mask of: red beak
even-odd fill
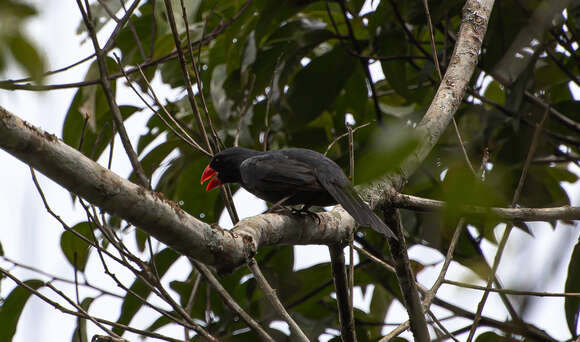
[[[202,184],[209,180],[210,180],[206,188],[206,192],[221,185],[222,183],[217,176],[218,172],[214,170],[208,165],[205,169],[201,177],[201,180],[200,184]]]

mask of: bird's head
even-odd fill
[[[213,157],[209,164],[205,169],[201,177],[201,184],[202,184],[209,180],[206,190],[207,191],[226,183],[237,183],[241,182],[240,166],[245,159],[260,153],[260,152],[244,148],[237,147],[233,147],[224,150]]]

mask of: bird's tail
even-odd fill
[[[359,196],[352,187],[346,188],[337,187],[336,185],[331,187],[327,187],[327,191],[331,194],[356,221],[360,225],[370,227],[376,231],[386,236],[397,240],[397,238],[390,228],[381,220]]]

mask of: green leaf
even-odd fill
[[[121,313],[117,321],[117,323],[128,325],[139,310],[143,306],[143,302],[138,298],[129,293],[126,296],[121,307]],[[157,271],[160,278],[165,274],[171,265],[178,259],[180,255],[172,249],[167,248],[156,254],[154,258]],[[145,299],[149,296],[151,290],[144,282],[139,279],[136,279],[130,288],[131,292]],[[113,328],[113,330],[116,334],[120,335],[124,334],[124,330],[118,327]]]
[[[291,85],[287,95],[287,101],[290,109],[285,119],[290,129],[299,129],[303,128],[305,124],[314,120],[325,110],[329,108],[335,101],[346,84],[359,61],[346,53],[339,44],[330,51],[320,56],[315,58],[305,67],[298,72]]]
[[[11,341],[16,331],[20,316],[21,315],[26,303],[32,294],[27,288],[19,285],[10,292],[0,308],[0,341]],[[37,290],[44,285],[43,281],[35,279],[23,281],[27,286],[35,290]]]
[[[359,156],[355,159],[355,175],[356,183],[366,183],[376,179],[390,172],[397,170],[403,161],[414,152],[419,145],[419,141],[412,130],[406,127],[396,127],[393,125],[386,129],[379,128],[375,131],[366,150],[361,152]]]
[[[41,83],[43,79],[43,74],[45,70],[45,62],[43,57],[29,40],[18,32],[14,35],[7,38],[7,44],[13,57],[37,83]]]
[[[513,340],[507,338],[504,336],[499,335],[494,332],[489,331],[483,333],[477,337],[475,341],[478,342],[504,342],[511,341]]]
[[[568,274],[565,285],[565,292],[580,292],[580,239],[579,239],[573,250],[568,267]],[[565,296],[564,306],[567,324],[570,332],[575,339],[578,334],[578,327],[580,311],[580,298],[577,297]]]
[[[77,325],[73,333],[72,342],[88,342],[89,340],[87,334],[87,320],[79,317],[77,317]],[[79,304],[87,313],[89,309],[95,298],[87,297]]]
[[[213,105],[217,112],[219,117],[224,121],[226,121],[232,116],[234,101],[228,98],[228,95],[224,87],[224,84],[228,75],[227,74],[227,69],[225,64],[220,64],[214,68],[212,75],[210,92]]]
[[[77,91],[69,108],[63,126],[62,134],[64,142],[73,147],[78,148],[82,139],[82,146],[80,150],[83,154],[94,159],[98,159],[107,146],[111,141],[113,129],[113,124],[110,109],[105,95],[102,89],[99,85],[93,85],[80,88]],[[123,120],[127,119],[139,109],[138,107],[124,105],[119,107]],[[95,61],[91,66],[84,79],[89,80],[98,79],[99,75],[98,67]],[[109,72],[113,72],[118,68],[113,60],[108,57],[107,62]],[[116,90],[113,82],[113,92]]]
[[[384,322],[386,317],[387,312],[393,300],[393,298],[384,288],[376,285],[373,291],[370,307],[370,310],[368,316],[373,322]],[[368,335],[371,340],[376,340],[382,338],[382,326],[377,326],[368,328]]]
[[[60,243],[61,249],[67,259],[72,266],[77,268],[78,271],[84,272],[89,257],[90,249],[89,244],[70,231],[67,230],[62,233]],[[89,222],[81,222],[70,228],[87,239],[92,241],[93,237],[92,233],[92,229]]]
[[[485,90],[484,94],[485,98],[486,98],[497,103],[501,105],[504,105],[506,100],[506,93],[504,87],[499,84],[500,83],[494,80],[489,84]]]

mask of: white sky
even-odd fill
[[[72,269],[60,251],[59,242],[62,229],[57,222],[46,213],[31,180],[27,166],[0,150],[0,164],[3,172],[0,178],[0,215],[2,222],[0,229],[0,240],[7,256],[17,261],[69,279],[73,278]],[[578,230],[561,224],[554,231],[545,224],[531,224],[535,239],[515,229],[511,235],[503,261],[500,267],[500,276],[506,288],[520,284],[528,284],[536,280],[540,272],[545,272],[544,261],[553,250],[565,250],[567,259],[578,236]],[[49,2],[37,1],[40,16],[29,23],[29,32],[46,51],[51,69],[67,65],[92,53],[90,45],[79,46],[79,38],[75,34],[80,18],[74,0],[53,0]],[[60,137],[62,121],[74,93],[73,89],[42,93],[0,91],[0,104],[20,117]],[[57,311],[36,299],[32,299],[24,311],[15,341],[67,341],[72,336],[75,320]],[[569,338],[564,316],[562,298],[542,299],[543,304],[527,318],[558,339]],[[81,210],[73,207],[69,193],[39,174],[42,187],[53,210],[72,226],[84,218]],[[328,252],[324,246],[296,246],[296,267],[300,269],[328,260]],[[480,295],[478,291],[459,290],[449,286],[442,286],[439,296],[473,311]],[[112,320],[118,319],[118,305],[108,300],[99,300],[93,306],[93,314]],[[102,274],[98,258],[92,258],[87,269],[94,270],[91,281],[118,293],[115,284]],[[409,250],[410,258],[428,263],[442,261],[441,254],[425,247],[414,247]],[[567,264],[550,274],[551,280],[543,290],[562,293]],[[241,215],[249,216],[260,212],[264,206],[241,192],[234,197],[242,203],[257,203],[251,206],[241,205]],[[484,314],[502,320],[506,318],[505,312],[496,295],[491,294]],[[48,84],[79,81],[85,72],[87,64],[74,71],[47,79]],[[148,114],[137,114],[128,123],[129,135],[135,140],[142,132]],[[451,279],[474,281],[474,276],[470,271],[454,263],[448,273]],[[190,269],[186,262],[181,262],[170,270],[165,279],[185,279]],[[117,153],[117,158],[113,164],[113,171],[126,176],[131,167],[121,153]],[[418,277],[423,284],[430,286],[440,269],[438,265],[426,269]],[[389,312],[388,321],[400,321],[407,315],[401,305],[394,305]],[[580,205],[580,188],[578,184],[566,186],[575,206]],[[121,90],[120,103],[139,104],[129,90]],[[360,290],[356,302],[359,307],[368,309],[372,287],[364,298]],[[13,287],[10,281],[2,280],[0,295],[5,296]],[[15,272],[22,280],[38,276],[19,269]],[[150,322],[152,316],[145,312],[138,315],[135,322]],[[483,243],[485,254],[494,256],[495,247],[488,243]],[[122,279],[128,281],[133,278],[120,268],[115,273]],[[175,333],[178,338],[182,337],[181,329],[165,329],[166,334]],[[448,329],[461,328],[467,321],[459,321]],[[7,77],[21,77],[21,73],[14,69]],[[153,85],[162,93],[168,93],[158,82]],[[92,326],[89,335],[102,332]],[[127,339],[138,340],[135,336],[128,334]],[[501,236],[501,229],[496,229],[496,236]],[[219,223],[227,226],[225,219]],[[9,266],[5,263],[0,263],[4,268]],[[68,287],[69,294],[75,289]],[[573,172],[580,174],[576,167]]]

